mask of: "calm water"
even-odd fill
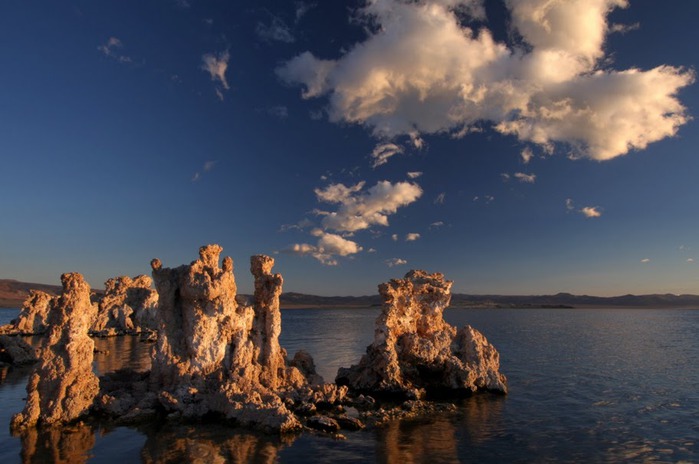
[[[9,436],[8,425],[0,426],[0,461],[67,462],[215,462],[486,462],[699,462],[699,310],[574,310],[544,309],[454,310],[446,310],[445,317],[452,325],[470,324],[482,331],[501,353],[502,370],[509,378],[510,394],[506,397],[479,395],[461,402],[457,412],[413,422],[397,422],[377,431],[347,432],[344,442],[310,434],[282,439],[214,426],[151,426],[138,429],[122,427],[94,430],[84,426],[51,435],[28,436],[22,440]],[[338,367],[356,363],[373,336],[373,325],[378,309],[284,310],[281,343],[292,354],[303,347],[313,355],[320,374],[331,381]],[[96,355],[96,371],[106,372],[126,365],[148,369],[147,346],[130,337],[98,340],[98,347],[111,353]],[[0,387],[0,423],[9,424],[11,415],[22,409],[27,370],[2,372]],[[0,323],[15,316],[16,312],[0,310]]]

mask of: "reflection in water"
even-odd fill
[[[122,336],[101,338],[94,338],[96,352],[94,356],[94,369],[98,376],[110,372],[114,372],[121,369],[128,368],[141,372],[150,370],[151,366],[151,351],[152,343],[145,343],[140,341],[140,337],[136,335],[126,335]]]
[[[95,436],[92,428],[83,424],[77,424],[68,427],[41,429],[30,429],[22,432],[21,437],[22,446],[21,457],[23,463],[52,463],[61,464],[86,463],[90,457],[90,451],[95,443]]]
[[[432,417],[419,420],[393,421],[377,431],[378,447],[377,458],[380,462],[405,464],[422,462],[457,463],[462,461],[459,451],[464,447],[479,446],[496,437],[498,430],[502,428],[501,419],[502,410],[506,399],[502,396],[479,394],[460,402],[458,409],[453,413],[442,413]]]
[[[281,437],[254,434],[250,432],[213,425],[200,425],[198,426],[166,426],[159,430],[150,433],[141,453],[142,462],[149,464],[180,463],[270,463],[277,462],[278,453],[281,448],[289,445],[294,441],[294,437]]]

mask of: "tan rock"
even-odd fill
[[[341,385],[348,385],[352,390],[419,398],[426,392],[454,394],[465,394],[479,390],[487,390],[506,393],[506,377],[499,372],[499,354],[478,331],[468,326],[458,331],[443,320],[443,312],[450,302],[452,281],[446,281],[441,273],[430,274],[420,270],[413,270],[406,274],[404,279],[394,279],[379,286],[379,291],[384,300],[383,309],[376,322],[374,341],[356,366],[339,369],[336,382]]]
[[[63,287],[62,294],[51,303],[48,321],[50,331],[40,350],[40,362],[31,375],[27,387],[27,402],[23,411],[13,417],[11,427],[15,432],[36,425],[56,425],[70,422],[82,416],[88,412],[99,389],[99,382],[92,369],[94,342],[88,335],[88,329],[95,316],[94,307],[90,302],[90,287],[79,273],[68,273],[61,276]]]
[[[0,335],[0,361],[13,365],[19,366],[32,364],[38,361],[35,349],[21,338],[16,336]]]
[[[152,279],[144,275],[140,275],[132,279],[126,275],[110,279],[105,282],[105,292],[98,305],[98,314],[90,329],[91,333],[104,336],[113,334],[138,333],[144,330],[154,330],[156,324],[155,313],[157,308],[158,294],[152,287]]]
[[[35,335],[42,334],[48,331],[48,325],[47,323],[49,308],[52,301],[57,298],[45,292],[31,289],[29,297],[25,301],[17,318],[12,325],[12,332],[27,335]]]

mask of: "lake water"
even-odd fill
[[[346,440],[336,440],[320,435],[306,434],[281,439],[223,427],[209,426],[155,425],[138,428],[119,427],[94,429],[82,425],[64,431],[17,438],[9,436],[9,418],[22,408],[28,370],[5,370],[0,377],[0,425],[0,458],[0,462],[140,462],[151,463],[202,462],[380,462],[393,463],[518,462],[699,462],[699,310],[602,309],[586,310],[542,309],[509,309],[467,310],[447,309],[444,319],[456,326],[470,324],[485,334],[501,353],[501,371],[509,377],[509,396],[477,395],[459,402],[457,411],[410,422],[397,422],[373,431],[346,432]],[[332,381],[338,367],[356,363],[373,337],[373,325],[379,309],[334,309],[330,310],[284,310],[281,343],[292,354],[303,347],[313,355],[320,374]],[[96,355],[95,370],[104,372],[128,365],[148,369],[147,345],[139,343],[132,337],[97,340],[98,347],[111,353]],[[15,316],[17,311],[0,310],[0,324]]]

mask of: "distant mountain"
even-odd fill
[[[602,297],[564,293],[552,295],[473,295],[456,293],[452,295],[451,306],[457,308],[490,308],[509,307],[513,308],[542,307],[562,308],[567,307],[655,307],[659,308],[672,307],[699,308],[699,295],[688,294],[682,295],[667,294],[629,295],[610,297]],[[321,296],[290,292],[281,294],[280,303],[282,308],[325,307],[363,307],[380,306],[382,301],[378,294],[369,296]],[[52,294],[60,294],[61,286],[21,282],[7,279],[0,279],[0,308],[19,308],[27,297],[30,289],[36,289]],[[244,295],[249,301],[253,298],[249,295]]]

